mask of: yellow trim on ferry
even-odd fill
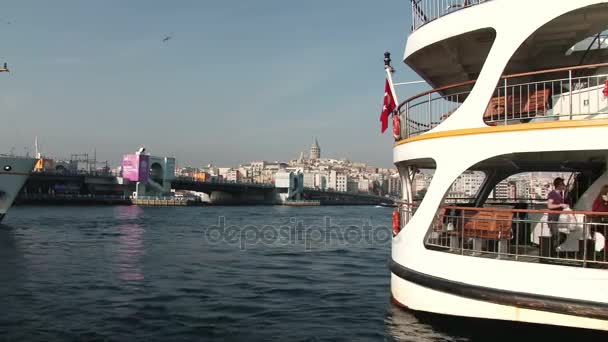
[[[529,123],[500,126],[491,126],[474,128],[460,129],[420,134],[411,138],[399,140],[394,145],[395,147],[401,145],[417,141],[450,137],[471,135],[495,133],[512,132],[552,129],[572,128],[591,127],[608,126],[608,119],[583,119],[579,120],[571,120],[544,122]]]

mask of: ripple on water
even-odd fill
[[[385,267],[390,253],[390,241],[350,244],[337,241],[310,243],[297,239],[284,244],[255,243],[241,248],[238,243],[212,242],[205,239],[205,232],[223,216],[227,225],[245,225],[286,227],[302,220],[304,227],[324,227],[328,216],[332,229],[344,233],[348,227],[371,221],[372,225],[390,227],[390,212],[371,207],[329,207],[307,208],[272,207],[198,207],[174,208],[106,207],[14,207],[0,229],[0,296],[3,300],[0,312],[0,340],[35,341],[70,340],[74,341],[287,340],[293,341],[454,340],[461,338],[420,322],[409,313],[394,311],[389,302],[389,275]]]

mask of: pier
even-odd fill
[[[202,201],[198,200],[186,198],[171,197],[167,198],[142,197],[141,197],[131,199],[131,204],[142,206],[187,206],[202,205]]]

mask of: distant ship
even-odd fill
[[[27,157],[5,156],[0,154],[0,223],[17,196],[20,190],[28,178],[36,163],[36,159]]]

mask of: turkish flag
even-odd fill
[[[384,133],[388,127],[389,116],[396,108],[397,104],[388,79],[386,79],[385,86],[385,91],[384,96],[383,107],[380,118],[381,124],[381,132]]]

